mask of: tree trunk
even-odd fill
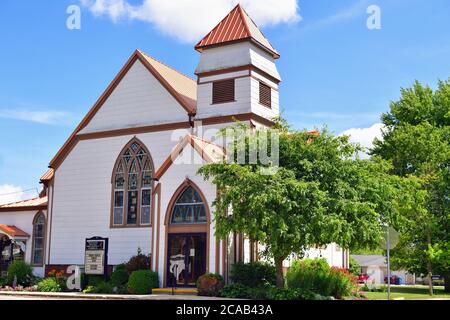
[[[284,284],[283,265],[284,257],[278,257],[273,260],[275,260],[276,274],[276,283],[277,287],[282,288],[284,288]]]
[[[429,295],[432,296],[433,296],[433,289],[432,272],[432,267],[430,259],[428,257],[427,268],[428,273],[429,289]],[[430,248],[431,244],[431,237],[428,233],[428,245]]]

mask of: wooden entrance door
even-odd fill
[[[207,245],[206,238],[206,233],[193,233],[189,234],[168,234],[168,245],[167,264],[168,268],[167,273],[167,285],[171,287],[184,286],[195,286],[197,279],[206,272],[206,249]]]

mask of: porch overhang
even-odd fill
[[[4,224],[0,224],[0,235],[6,235],[9,239],[17,241],[21,241],[26,240],[30,238],[30,235],[24,231],[20,229],[15,226],[6,225]]]

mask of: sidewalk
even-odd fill
[[[129,295],[107,294],[94,294],[74,293],[38,292],[28,292],[0,291],[0,300],[2,300],[2,297],[7,298],[14,297],[18,299],[31,297],[59,300],[60,299],[71,299],[104,300],[224,300],[224,299],[212,297],[205,297],[193,295],[177,295],[163,294],[141,295]]]

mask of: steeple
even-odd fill
[[[213,117],[234,116],[246,114],[251,114],[265,122],[279,116],[279,102],[278,85],[281,80],[275,62],[280,56],[242,7],[238,4],[235,8],[194,47],[201,54],[199,63],[195,72],[198,78],[197,83],[197,107],[196,118],[201,120]]]
[[[201,53],[203,49],[246,40],[251,41],[270,53],[275,58],[279,58],[280,56],[243,8],[238,4],[222,21],[201,40],[196,44],[195,49]]]

